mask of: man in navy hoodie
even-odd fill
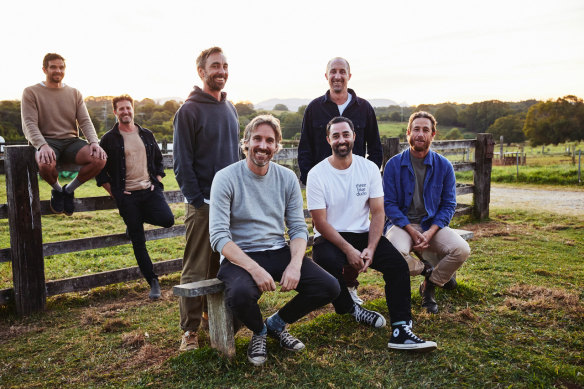
[[[216,172],[239,160],[239,127],[236,109],[226,98],[226,93],[222,91],[228,78],[228,62],[220,47],[213,47],[201,52],[196,61],[198,75],[203,82],[203,89],[195,86],[188,98],[177,112],[174,119],[174,138],[173,147],[175,176],[186,201],[186,215],[185,219],[186,237],[181,283],[188,283],[216,277],[219,266],[219,254],[212,251],[209,238],[209,204],[211,183]],[[179,301],[181,327],[184,332],[179,350],[184,351],[198,348],[197,332],[202,320],[206,319],[206,305],[203,297],[187,298],[182,296]]]

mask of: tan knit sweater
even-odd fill
[[[81,94],[77,89],[67,86],[60,88],[48,88],[40,83],[26,88],[23,93],[21,105],[21,112],[23,132],[27,140],[37,149],[46,143],[45,138],[65,139],[79,136],[78,124],[89,143],[98,142],[98,138]]]

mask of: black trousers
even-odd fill
[[[381,272],[384,278],[386,299],[391,322],[406,321],[411,320],[411,302],[410,279],[408,265],[403,257],[384,236],[382,236],[375,251],[372,263],[369,267]],[[351,311],[354,303],[347,289],[343,275],[343,266],[348,263],[345,255],[339,248],[322,237],[317,237],[313,249],[313,260],[339,280],[341,291],[337,299],[333,301],[336,313],[343,314]],[[360,252],[368,246],[368,233],[351,233],[341,232],[341,236]]]
[[[337,280],[310,259],[304,256],[301,271],[300,280],[296,289],[298,294],[294,297],[279,310],[279,316],[287,323],[292,323],[316,309],[329,303],[338,296],[340,289]],[[221,264],[217,277],[225,283],[225,300],[235,316],[239,320],[255,333],[260,332],[263,328],[263,319],[258,303],[261,293],[251,275],[244,269],[224,259]],[[291,256],[289,246],[280,249],[246,253],[272,276],[275,282],[279,282],[284,271],[290,262]]]
[[[144,223],[168,228],[174,225],[174,216],[167,203],[161,188],[157,187],[153,190],[149,189],[134,191],[129,194],[123,194],[118,198],[116,198],[119,212],[128,228],[128,233],[132,242],[134,254],[141,272],[149,284],[158,276],[154,272],[152,263],[145,244]]]

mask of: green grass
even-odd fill
[[[530,184],[553,185],[575,186],[582,185],[578,183],[578,170],[577,166],[562,164],[564,165],[528,166],[519,166],[519,174],[517,175],[517,166],[492,166],[491,182],[498,183],[521,183]],[[462,182],[471,182],[473,179],[473,171],[456,172],[456,180]]]
[[[147,288],[144,282],[117,284],[83,293],[63,295],[48,299],[47,312],[17,319],[8,308],[0,311],[0,387],[220,387],[249,388],[298,387],[365,388],[388,387],[558,387],[575,388],[584,386],[584,290],[584,266],[584,219],[510,210],[491,210],[491,222],[470,225],[468,219],[456,219],[452,225],[475,231],[475,239],[471,240],[472,257],[458,272],[459,288],[453,291],[437,291],[440,313],[432,316],[420,310],[420,297],[417,291],[420,277],[412,279],[412,298],[415,333],[439,343],[438,351],[422,355],[388,350],[389,328],[374,330],[358,325],[348,317],[334,314],[329,306],[291,326],[291,332],[306,342],[307,350],[297,354],[285,353],[272,339],[268,343],[269,359],[263,367],[253,367],[246,360],[245,353],[250,333],[242,330],[236,337],[237,354],[233,360],[226,360],[208,347],[208,338],[202,333],[201,349],[179,355],[178,303],[169,290],[179,280],[178,274],[162,277],[163,299],[153,303],[146,300]],[[361,277],[360,293],[367,301],[366,306],[387,315],[381,276],[371,270]],[[294,294],[273,292],[262,295],[260,305],[265,315],[273,313]]]
[[[136,266],[131,244],[108,248],[45,257],[45,265],[46,280],[50,280],[71,277],[132,266]],[[43,216],[41,221],[42,225],[43,243],[121,233],[125,233],[125,225],[117,210],[106,210],[104,211],[75,213],[72,217],[61,215],[51,215]],[[184,237],[171,238],[147,242],[147,247],[153,261],[157,261],[182,257],[184,246]],[[75,192],[77,197],[107,196],[106,191],[96,186],[95,181],[91,180],[80,187]],[[12,264],[8,263],[0,263],[0,289],[12,287]],[[10,240],[8,220],[3,218],[0,222],[0,248],[10,247]],[[170,204],[175,216],[175,224],[184,224],[184,204]],[[166,190],[179,190],[172,171],[168,170],[167,175],[163,180]],[[50,188],[45,182],[39,181],[40,200],[50,200]],[[0,203],[6,203],[5,176],[0,175]],[[159,227],[146,226],[147,229]]]

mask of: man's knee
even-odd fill
[[[237,283],[234,285],[230,285],[226,294],[226,303],[232,310],[237,311],[244,309],[257,302],[259,298],[258,292],[257,288],[251,288],[247,285],[241,283]]]
[[[171,211],[170,214],[165,216],[162,221],[161,220],[160,226],[165,228],[169,228],[173,226],[175,221],[174,216]]]
[[[452,255],[457,258],[459,259],[460,263],[464,263],[468,258],[470,255],[470,248],[469,244],[465,241],[463,241],[453,249],[453,251]]]

